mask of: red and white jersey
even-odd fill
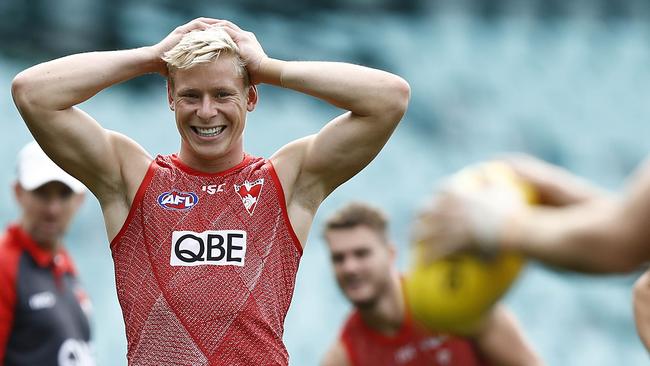
[[[111,244],[118,296],[126,327],[129,363],[135,365],[288,365],[288,354],[282,341],[284,320],[292,297],[302,249],[289,221],[282,187],[270,161],[246,155],[240,164],[224,172],[209,174],[193,170],[172,156],[157,156],[152,163],[136,195],[126,222]]]
[[[418,326],[408,315],[398,333],[393,336],[387,336],[367,326],[361,317],[359,312],[355,310],[347,320],[341,334],[341,339],[347,354],[351,366],[474,366],[485,365],[480,359],[472,343],[465,339],[442,334],[434,334]]]

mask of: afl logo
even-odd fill
[[[172,191],[170,192],[165,192],[158,196],[158,202],[160,206],[167,210],[179,210],[181,211],[188,210],[195,206],[198,202],[198,197],[195,193],[191,192],[182,192]]]

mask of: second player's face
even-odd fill
[[[169,92],[170,105],[175,113],[177,127],[181,137],[181,159],[190,164],[201,166],[201,162],[212,161],[224,161],[225,165],[237,164],[243,156],[243,134],[247,112],[253,110],[257,99],[256,88],[245,86],[242,77],[238,75],[233,57],[225,55],[214,61],[194,66],[188,69],[174,71],[173,82]]]
[[[393,256],[390,246],[380,234],[365,226],[358,226],[353,228],[330,230],[326,236],[338,285],[350,302],[361,307],[373,305],[379,298],[390,282]]]

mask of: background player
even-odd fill
[[[18,156],[16,181],[13,188],[20,210],[18,220],[9,226],[0,238],[0,365],[94,365],[90,344],[89,300],[80,286],[72,259],[64,248],[63,236],[83,200],[85,188],[82,184],[53,163],[34,141],[22,148]]]
[[[328,245],[337,282],[344,295],[355,308],[344,325],[340,337],[327,352],[323,360],[322,365],[541,365],[540,361],[518,328],[514,318],[503,305],[497,305],[477,333],[475,338],[464,338],[430,332],[417,325],[410,316],[404,300],[400,276],[395,266],[396,250],[388,236],[388,219],[381,210],[363,203],[351,203],[336,212],[325,222],[324,236]]]

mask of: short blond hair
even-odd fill
[[[176,46],[164,53],[162,58],[167,64],[170,76],[178,69],[188,69],[198,64],[207,63],[216,60],[223,54],[233,56],[234,63],[239,76],[243,77],[245,86],[249,84],[248,75],[245,63],[239,55],[239,50],[237,45],[226,31],[222,27],[217,26],[202,30],[198,30],[190,32],[184,35]]]

